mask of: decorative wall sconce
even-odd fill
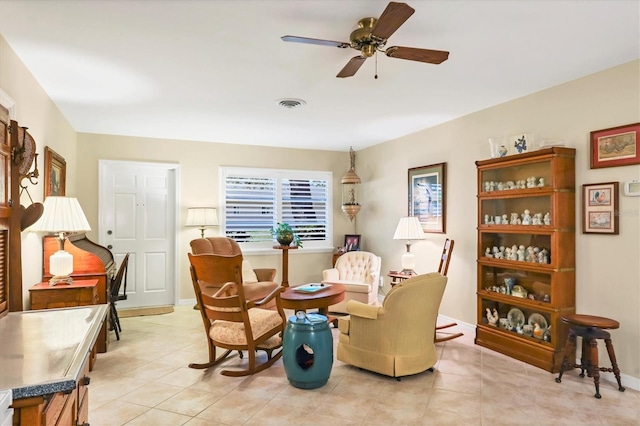
[[[342,210],[349,218],[352,221],[361,208],[357,198],[357,188],[361,181],[359,177],[355,172],[355,153],[350,146],[350,168],[346,174],[341,178],[342,190]]]

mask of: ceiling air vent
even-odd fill
[[[306,104],[305,100],[300,99],[290,98],[285,98],[277,101],[280,106],[291,109],[300,107]]]

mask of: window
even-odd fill
[[[332,228],[330,219],[332,173],[326,172],[226,167],[221,167],[221,178],[222,216],[221,231],[225,236],[235,239],[246,249],[270,248],[275,244],[269,230],[278,222],[285,222],[290,224],[303,241],[305,248],[325,248],[332,247]]]

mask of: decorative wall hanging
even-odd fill
[[[618,210],[618,182],[607,182],[609,183],[589,184],[583,185],[582,207],[583,215],[583,233],[602,234],[609,234],[616,235],[619,233]]]
[[[51,196],[65,196],[66,190],[66,163],[65,159],[47,146],[45,149],[45,156],[44,197]]]
[[[346,174],[341,178],[342,190],[342,210],[349,218],[351,221],[357,214],[361,208],[357,198],[357,188],[361,181],[361,180],[355,172],[355,153],[350,146],[350,168]]]
[[[445,194],[446,196],[446,183],[445,179],[446,163],[440,163],[434,165],[411,168],[408,171],[408,198],[409,203],[408,216],[417,216],[422,226],[424,232],[431,233],[445,233],[446,213]]]
[[[640,132],[640,123],[626,125],[590,132],[590,139],[591,169],[598,168],[610,167],[640,164],[640,151],[638,145],[638,135]]]

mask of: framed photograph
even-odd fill
[[[66,180],[66,163],[65,159],[47,146],[45,149],[44,192],[44,197],[51,196],[65,196]]]
[[[357,234],[359,235],[345,235],[345,242],[344,247],[347,252],[352,251],[359,251],[360,249],[360,241],[361,235]]]
[[[408,216],[418,216],[424,232],[433,233],[445,233],[446,203],[446,163],[440,163],[434,165],[412,168],[408,170]]]
[[[589,184],[583,184],[583,233],[604,234],[609,234],[616,235],[619,233],[618,210],[618,182],[607,182],[609,183]]]
[[[590,147],[591,169],[640,164],[640,154],[638,146],[638,135],[640,131],[640,123],[631,124],[590,132]]]

